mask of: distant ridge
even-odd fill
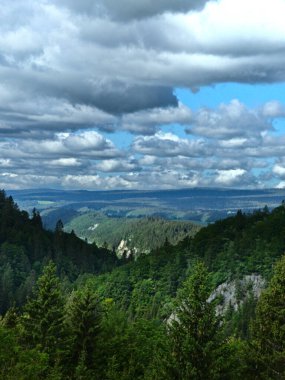
[[[63,215],[68,208],[76,211],[84,209],[99,211],[110,217],[117,217],[138,218],[156,216],[171,220],[189,220],[201,223],[208,223],[225,217],[240,209],[246,212],[262,208],[267,206],[271,209],[278,206],[285,198],[285,189],[238,189],[216,188],[185,188],[187,189],[147,190],[98,190],[94,191],[80,190],[40,189],[12,190],[6,192],[16,200],[20,207],[30,211],[35,207],[39,210],[43,217],[63,207]]]

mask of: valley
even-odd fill
[[[202,227],[192,222],[184,221],[171,221],[156,217],[140,218],[112,218],[97,212],[90,211],[81,213],[77,216],[73,217],[64,227],[65,231],[69,232],[74,231],[79,237],[99,246],[104,246],[109,249],[115,251],[119,257],[126,255],[127,257],[132,256],[136,257],[140,254],[146,254],[151,252],[151,250],[161,247],[167,241],[171,244],[175,244],[187,237],[194,236],[197,231]]]
[[[70,191],[52,190],[23,190],[10,192],[20,206],[30,212],[35,208],[40,211],[45,228],[53,231],[58,220],[63,222],[64,230],[68,232],[74,231],[77,236],[100,247],[104,247],[116,252],[119,257],[126,256],[138,257],[141,253],[149,253],[153,250],[163,246],[166,241],[174,245],[187,237],[193,236],[203,226],[231,215],[235,215],[239,209],[245,212],[261,209],[266,206],[270,209],[279,205],[285,197],[285,190],[247,190],[211,189],[195,188],[190,189],[151,191]]]
[[[69,222],[78,211],[82,213],[92,211],[97,211],[111,218],[128,218],[161,217],[168,220],[185,220],[205,224],[221,219],[234,214],[240,209],[246,213],[267,206],[271,209],[278,206],[285,198],[285,189],[277,189],[249,190],[218,188],[191,188],[187,189],[146,191],[138,190],[94,191],[72,190],[67,191],[46,189],[16,190],[6,192],[12,196],[21,208],[30,211],[34,208],[38,209],[43,217],[47,228],[53,228],[57,220],[61,219],[65,223]]]

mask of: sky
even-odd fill
[[[285,188],[285,0],[79,0],[0,0],[0,188],[10,189],[43,188],[76,189],[169,189],[193,187],[268,188]]]

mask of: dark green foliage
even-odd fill
[[[152,310],[152,306],[150,309],[150,305],[154,306],[155,300],[154,295],[155,297],[155,282],[150,279],[145,279],[136,283],[132,293],[130,304],[129,308],[131,316],[141,318],[149,318],[155,317],[156,313],[154,312],[157,310]]]
[[[33,225],[41,229],[42,229],[43,226],[41,217],[39,211],[38,211],[34,208],[32,212],[32,216],[31,221]]]
[[[7,328],[12,329],[16,327],[19,321],[19,312],[15,307],[11,307],[6,313],[1,322],[2,326]]]
[[[157,217],[151,217],[138,219],[134,218],[111,218],[97,212],[89,211],[75,217],[64,227],[68,231],[74,230],[79,237],[86,238],[91,242],[95,241],[97,245],[102,246],[106,245],[109,249],[117,249],[121,241],[124,240],[128,248],[133,251],[134,255],[137,256],[143,253],[148,253],[152,250],[163,246],[167,239],[172,244],[176,244],[187,236],[194,236],[196,232],[200,230],[200,226],[189,221],[179,221],[167,220]]]
[[[137,314],[135,321],[128,320],[127,314],[117,309],[111,300],[105,300],[103,304],[99,303],[97,295],[89,288],[82,288],[72,293],[66,303],[62,297],[60,282],[56,275],[56,269],[53,263],[48,264],[38,281],[34,297],[28,301],[20,315],[15,308],[9,310],[0,323],[0,353],[1,375],[3,379],[48,379],[59,380],[67,378],[72,379],[140,380],[207,379],[235,380],[240,379],[275,379],[284,377],[284,318],[285,304],[284,299],[285,257],[276,268],[276,274],[259,302],[254,329],[254,340],[248,349],[246,342],[232,338],[225,340],[222,333],[223,327],[215,313],[215,305],[207,301],[211,291],[211,279],[203,263],[198,263],[179,291],[174,309],[174,318],[166,324],[155,320],[140,319]],[[142,289],[152,289],[152,284],[146,281]]]
[[[56,267],[54,263],[50,262],[44,269],[42,276],[38,279],[35,292],[33,298],[29,299],[24,308],[24,312],[21,318],[22,336],[26,346],[34,347],[38,347],[40,351],[48,354],[52,364],[55,363],[56,355],[64,346],[64,326],[63,322],[64,316],[64,302],[61,292],[59,279],[56,275]]]
[[[48,360],[48,355],[40,352],[36,349],[27,349],[19,345],[18,339],[15,331],[4,326],[0,322],[0,378],[4,380],[39,380],[47,378]]]
[[[174,247],[168,242],[148,255],[142,255],[135,261],[121,261],[120,267],[111,252],[87,244],[72,233],[66,234],[60,224],[54,234],[43,230],[38,212],[34,210],[30,219],[26,212],[20,212],[11,198],[7,198],[4,192],[0,192],[0,297],[2,318],[0,316],[0,378],[5,380],[38,379],[60,380],[67,379],[133,380],[216,379],[222,380],[273,379],[285,378],[285,335],[285,258],[278,264],[268,288],[261,297],[255,314],[255,299],[253,295],[244,300],[245,289],[238,287],[238,308],[229,308],[226,316],[216,317],[215,303],[209,302],[209,295],[218,284],[227,279],[236,279],[237,285],[245,273],[258,273],[270,279],[274,262],[280,258],[285,249],[285,219],[284,204],[271,212],[266,209],[247,216],[239,211],[237,215],[204,228],[194,238],[188,238]],[[210,277],[202,260],[214,273]],[[252,321],[252,335],[248,334],[250,321]],[[169,322],[171,313],[175,317]]]
[[[226,336],[230,335],[243,339],[248,340],[250,336],[250,322],[254,319],[257,300],[252,293],[247,297],[245,298],[242,304],[238,308],[236,312],[231,305],[228,309],[225,314],[224,329]]]
[[[256,318],[253,324],[253,339],[252,354],[255,359],[255,366],[256,379],[285,379],[285,256],[284,256],[277,264],[272,278],[267,289],[262,294],[258,302],[256,312]]]
[[[153,320],[151,321],[143,319],[139,319],[133,322],[127,320],[127,316],[124,312],[118,311],[114,305],[110,305],[106,315],[103,320],[101,333],[99,339],[99,345],[97,355],[96,354],[98,368],[96,372],[98,379],[102,379],[115,380],[119,379],[126,380],[136,379],[140,380],[150,378],[146,375],[153,370],[156,354],[161,348],[165,346],[167,339],[165,331],[165,326]]]
[[[75,371],[74,378],[77,380],[90,380],[88,379],[94,378],[94,373],[90,370],[87,368],[86,361],[86,357],[84,352],[83,352],[80,357],[77,365]]]
[[[102,316],[102,309],[97,296],[87,287],[86,287],[72,293],[68,302],[67,309],[66,323],[69,333],[68,349],[69,353],[70,366],[78,367],[77,370],[83,371],[83,368],[89,369],[93,367],[93,358],[95,349],[97,345],[97,340],[100,329],[100,327]]]
[[[285,250],[285,208],[283,204],[269,213],[267,209],[247,215],[239,211],[236,216],[219,221],[200,230],[190,242],[188,243],[193,255],[204,259],[211,271],[216,273],[216,277],[218,281],[223,281],[233,275],[239,275],[256,272],[268,277],[271,275],[272,265],[276,259],[280,258]]]
[[[63,220],[59,219],[56,224],[55,229],[55,233],[57,234],[61,234],[63,231],[64,226],[62,221]]]
[[[11,367],[13,367],[15,364],[17,352],[16,341],[15,337],[11,331],[6,328],[1,324],[0,325],[0,378],[4,379],[9,371]]]
[[[144,255],[140,257],[135,261],[130,262],[114,270],[109,274],[88,278],[86,281],[93,289],[97,291],[101,299],[108,298],[112,298],[120,308],[128,312],[131,318],[139,317],[166,319],[170,313],[167,305],[172,303],[172,298],[174,298],[178,287],[182,280],[186,278],[188,252],[180,245],[175,247],[168,245],[148,255]],[[78,282],[81,283],[81,277]]]
[[[94,245],[90,245],[80,239],[73,233],[63,233],[61,223],[59,223],[57,232],[53,233],[44,230],[42,224],[41,218],[38,211],[34,209],[31,217],[24,211],[20,211],[11,197],[6,197],[5,192],[0,190],[0,313],[3,313],[16,302],[19,306],[25,302],[26,297],[31,295],[31,290],[36,278],[40,273],[45,263],[52,259],[56,262],[59,273],[63,276],[68,276],[72,281],[81,273],[85,272],[94,273],[108,271],[118,264],[118,260],[113,253],[103,249],[100,249]]]
[[[128,311],[132,319],[136,317],[136,312],[149,318],[157,317],[161,319],[167,318],[178,288],[186,277],[189,266],[198,259],[205,262],[213,274],[211,278],[213,287],[230,279],[240,278],[246,274],[258,273],[265,278],[270,278],[272,271],[272,266],[285,250],[285,232],[282,227],[285,223],[284,204],[271,212],[267,210],[257,211],[249,215],[239,212],[234,216],[217,222],[202,229],[192,238],[187,238],[174,247],[168,243],[162,247],[153,251],[148,255],[142,255],[136,261],[132,261],[113,270],[111,274],[101,276],[88,280],[93,288],[97,290],[101,298],[113,298],[120,307]],[[248,337],[248,324],[254,313],[254,304],[248,302],[239,311],[230,327],[236,336]],[[147,284],[153,284],[141,299],[142,303],[140,304],[138,293]],[[142,313],[142,304],[145,311]]]
[[[195,266],[191,275],[184,283],[182,288],[179,292],[176,306],[174,314],[169,322],[169,333],[173,348],[172,352],[173,364],[173,368],[170,368],[173,377],[183,380],[190,379],[216,379],[220,378],[220,367],[222,363],[222,347],[223,343],[220,330],[219,323],[220,322],[215,313],[215,304],[208,301],[211,291],[211,287],[210,278],[206,268],[203,263],[197,263]]]

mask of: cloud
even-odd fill
[[[52,158],[61,160],[66,158],[71,160],[75,154],[79,157],[88,157],[91,159],[98,159],[120,157],[124,155],[124,153],[115,148],[114,144],[110,140],[105,138],[95,131],[83,131],[77,134],[71,133],[66,133],[56,134],[53,139],[33,140],[26,139],[23,141],[6,141],[0,142],[0,147],[2,155],[6,158],[21,158],[25,159],[37,157],[38,158]]]
[[[97,128],[104,131],[114,131],[117,122],[117,118],[91,106],[85,105],[73,105],[62,99],[46,99],[42,98],[30,99],[26,99],[23,92],[23,98],[13,98],[8,100],[9,104],[7,108],[1,112],[0,134],[5,135],[5,137],[19,137],[19,135],[26,137],[29,135],[34,137],[38,134],[41,139],[44,133],[51,135],[58,131],[66,130],[68,131],[86,128]],[[0,97],[1,95],[1,86],[0,88]]]
[[[65,2],[74,12],[62,7],[58,3],[30,0],[26,2],[3,0],[2,10],[0,47],[2,55],[0,77],[5,78],[6,92],[18,94],[23,88],[27,99],[31,100],[39,97],[45,100],[60,99],[73,105],[93,107],[111,114],[129,113],[151,108],[178,106],[172,90],[178,86],[189,88],[223,82],[268,83],[285,80],[285,52],[284,24],[281,16],[285,9],[284,0],[275,0],[271,2],[247,1],[224,0],[207,2],[203,9],[188,12],[205,3],[180,0],[174,2],[169,0],[134,2],[124,0],[125,6],[119,2],[103,0],[99,2]],[[100,9],[105,9],[106,15],[114,15],[113,19],[99,17]],[[124,19],[124,24],[117,20]],[[1,106],[8,106],[8,101]],[[151,18],[143,18],[157,14]],[[92,13],[90,7],[96,10]],[[86,13],[80,14],[81,9]]]
[[[137,112],[128,114],[123,116],[121,120],[122,128],[132,133],[139,134],[149,135],[154,134],[159,126],[164,125],[174,124],[187,125],[191,123],[192,119],[192,113],[190,109],[186,106],[179,102],[178,107],[159,108],[155,108],[150,110]]]
[[[283,117],[284,119],[285,115],[285,108],[283,104],[281,104],[281,102],[274,100],[264,104],[264,105],[262,108],[262,112],[265,117],[274,118]]]
[[[133,146],[133,150],[138,153],[149,155],[167,157],[176,156],[180,155],[181,156],[191,157],[200,156],[206,156],[211,155],[211,149],[202,139],[198,140],[190,140],[181,138],[171,133],[167,133],[159,132],[152,136],[140,136],[134,139]]]
[[[182,186],[259,186],[259,177],[253,172],[258,168],[271,185],[283,179],[285,140],[278,127],[285,119],[285,106],[278,98],[252,109],[237,99],[214,108],[204,107],[195,111],[179,102],[174,89],[178,87],[200,90],[198,87],[230,82],[257,84],[285,82],[285,1],[231,0],[205,1],[179,0],[136,1],[124,0],[75,1],[17,0],[13,1],[3,0],[1,4],[0,25],[0,176],[2,186],[28,187],[34,184],[41,186],[101,188],[169,187]]]
[[[6,172],[8,173],[0,173],[0,178],[1,186],[6,189],[22,189],[34,187],[41,188],[48,188],[52,187],[57,188],[61,186],[61,179],[56,176],[44,175],[31,175],[27,173],[24,175],[20,175],[13,173]]]
[[[193,117],[193,127],[185,129],[187,132],[212,138],[227,139],[229,145],[235,145],[239,146],[245,143],[247,137],[260,137],[262,132],[273,130],[272,122],[268,120],[268,116],[272,116],[273,106],[267,103],[261,111],[248,108],[238,100],[234,99],[228,104],[222,104],[215,110],[204,108],[199,110]],[[271,107],[271,115],[268,114]]]
[[[246,172],[244,169],[237,168],[239,169],[223,170],[218,170],[217,173],[217,177],[215,178],[215,182],[220,186],[226,186],[237,185],[241,183],[243,184],[242,177],[245,176]]]
[[[82,152],[87,151],[103,151],[111,149],[114,149],[114,146],[110,140],[108,140],[98,133],[94,131],[86,131],[80,134],[72,134],[60,135],[60,139],[62,143],[65,147],[71,151],[78,151]]]
[[[275,135],[272,125],[276,117],[280,117],[281,104],[276,105],[273,101],[254,109],[250,109],[235,99],[228,104],[223,104],[214,109],[206,109],[207,118],[203,119],[209,121],[213,130],[205,136],[200,117],[205,110],[192,111],[180,103],[178,108],[161,108],[124,115],[119,121],[123,128],[132,124],[137,127],[152,128],[153,134],[133,136],[131,146],[125,145],[124,150],[118,148],[114,142],[94,130],[86,129],[59,132],[51,130],[47,133],[33,135],[32,131],[24,138],[21,134],[12,138],[8,136],[0,142],[1,155],[0,168],[2,184],[10,183],[10,188],[22,187],[32,179],[37,186],[45,187],[49,178],[51,186],[67,188],[94,187],[99,189],[116,187],[129,188],[171,188],[187,186],[232,186],[241,187],[256,186],[261,187],[265,183],[284,178],[284,136]],[[181,138],[174,133],[160,130],[165,125],[171,125],[178,119],[183,133],[182,124],[192,125],[193,134]],[[254,174],[254,169],[262,170],[262,177]],[[274,165],[269,162],[278,158]],[[42,178],[43,167],[46,179]],[[136,134],[140,131],[135,129]]]
[[[100,0],[95,2],[91,0],[82,0],[79,2],[75,0],[63,0],[61,3],[77,12],[80,12],[88,15],[92,14],[98,17],[101,16],[109,17],[116,20],[124,22],[135,19],[141,19],[150,17],[167,12],[186,12],[192,10],[202,9],[206,1],[202,0],[198,1],[194,0],[177,0],[174,2],[171,0],[155,0],[157,1],[145,0],[136,1],[128,0],[122,0],[119,2],[115,0]]]
[[[150,168],[150,170],[154,169],[158,171],[163,171],[166,167],[180,172],[184,172],[188,170],[193,170],[198,171],[204,174],[205,171],[210,171],[215,172],[218,170],[231,170],[240,167],[244,168],[246,170],[250,170],[254,167],[255,168],[266,168],[269,164],[264,160],[255,160],[244,157],[224,158],[211,156],[206,158],[205,160],[204,156],[198,157],[187,157],[183,156],[167,157],[161,157],[145,155],[139,161],[139,165]]]
[[[285,166],[279,165],[280,164],[275,164],[277,165],[274,165],[273,169],[273,173],[282,178],[285,178]]]
[[[103,172],[124,172],[139,171],[141,170],[137,163],[133,159],[129,162],[125,160],[116,160],[112,159],[110,160],[103,160],[96,165],[96,169]]]
[[[31,183],[36,183],[38,188],[45,188],[49,186],[58,188],[59,187],[67,189],[100,189],[105,190],[117,188],[128,189],[169,189],[179,187],[191,187],[196,186],[204,180],[196,173],[181,174],[170,170],[161,172],[143,173],[127,173],[124,175],[102,177],[96,174],[82,175],[79,174],[75,175],[72,174],[64,175],[60,178],[52,175],[47,175],[43,176],[39,175],[32,175],[26,174],[21,176],[13,173],[6,173],[0,174],[0,182],[8,189],[16,189],[29,187]]]
[[[11,160],[9,159],[5,159],[1,158],[0,161],[0,168],[7,168],[11,166]]]
[[[285,189],[285,181],[282,181],[280,182],[276,185],[277,190],[278,189]]]
[[[132,183],[120,177],[101,177],[98,175],[67,175],[63,177],[63,178],[61,183],[62,187],[70,189],[82,189],[80,188],[89,189],[103,189],[105,190],[117,188],[132,188]]]

